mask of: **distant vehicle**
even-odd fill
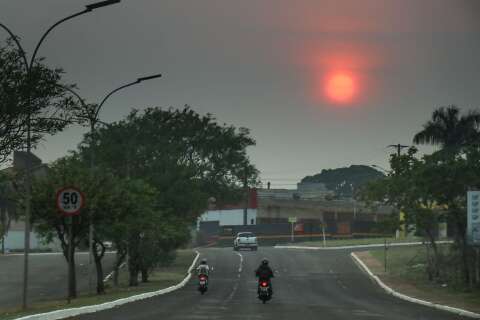
[[[258,250],[258,245],[256,236],[253,233],[249,232],[240,232],[242,233],[238,233],[234,240],[234,250],[237,251],[242,248],[248,248],[254,251]]]
[[[113,247],[113,243],[110,241],[104,241],[103,243],[105,248],[108,249],[112,249]]]

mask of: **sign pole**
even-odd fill
[[[68,274],[68,289],[67,300],[69,304],[72,298],[76,298],[75,281],[74,274],[75,276],[74,251],[74,243],[75,239],[74,234],[74,228],[75,216],[79,215],[81,210],[85,204],[85,197],[81,191],[74,187],[65,187],[57,191],[56,200],[56,205],[58,210],[65,218],[68,225],[68,246],[67,250]]]
[[[294,222],[291,222],[291,241],[293,244],[294,240]]]
[[[67,300],[69,305],[71,302],[72,295],[71,295],[73,288],[72,278],[73,274],[73,243],[74,239],[73,234],[73,216],[69,217],[68,216],[69,226],[69,237],[68,268],[68,285]]]
[[[325,230],[325,225],[322,221],[322,226],[323,242],[323,247],[326,247],[326,243]]]
[[[480,256],[480,251],[479,247],[476,247],[475,250],[476,253],[475,258],[475,279],[477,284],[479,283],[480,279],[480,260],[479,262]]]

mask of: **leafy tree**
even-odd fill
[[[74,263],[75,256],[69,254],[69,221],[58,213],[55,203],[57,190],[67,185],[74,185],[84,193],[86,200],[86,204],[79,217],[74,217],[73,236],[73,250],[87,241],[90,221],[101,230],[108,224],[112,211],[116,208],[115,195],[117,183],[116,178],[107,171],[98,172],[94,175],[76,156],[72,155],[58,160],[51,165],[46,178],[35,180],[32,189],[32,218],[37,232],[48,242],[54,241],[55,238],[60,242],[64,256],[68,262]],[[97,293],[104,293],[103,280],[103,271],[101,263],[105,250],[101,238],[102,234],[99,232],[94,235],[94,259],[97,269]],[[76,298],[75,272],[70,280],[73,284],[70,296]]]
[[[333,169],[325,169],[321,171],[321,173],[311,176],[307,176],[302,179],[301,182],[313,182],[324,183],[327,189],[334,191],[337,196],[345,196],[350,197],[358,190],[368,182],[382,178],[384,174],[368,166],[362,165],[353,165],[349,167]]]
[[[366,187],[362,192],[362,198],[369,203],[376,202],[380,202],[397,208],[397,210],[405,213],[405,226],[414,226],[416,231],[427,239],[433,251],[433,257],[430,264],[432,267],[429,271],[429,277],[432,279],[440,275],[439,266],[439,254],[436,242],[436,230],[438,222],[442,215],[441,211],[437,210],[438,202],[432,191],[432,173],[428,164],[423,160],[416,157],[417,149],[413,147],[408,150],[407,154],[399,156],[395,154],[391,156],[390,165],[392,169],[388,176],[383,179],[371,182]]]
[[[413,139],[414,143],[419,144],[423,144],[440,145],[443,152],[454,154],[458,153],[465,147],[473,143],[477,143],[479,137],[478,132],[478,127],[480,123],[480,113],[477,111],[471,111],[466,115],[460,115],[460,111],[457,106],[453,106],[439,108],[433,112],[432,117],[423,127],[423,130],[416,134]]]
[[[172,251],[188,241],[190,228],[198,216],[207,205],[207,199],[213,195],[219,202],[239,199],[243,194],[243,184],[246,173],[248,181],[252,184],[256,183],[257,171],[249,162],[246,152],[248,146],[254,145],[255,141],[249,137],[249,131],[243,128],[237,129],[231,126],[219,125],[211,115],[201,116],[186,106],[183,110],[150,108],[141,113],[135,110],[124,120],[107,126],[99,130],[96,136],[87,135],[80,147],[79,154],[85,163],[93,150],[98,167],[111,170],[127,184],[121,187],[127,194],[122,194],[122,208],[118,208],[120,218],[113,224],[111,237],[119,251],[116,267],[124,260],[127,249],[129,254],[130,285],[137,285],[136,277],[141,271],[143,280],[148,280],[148,270],[172,255]],[[147,192],[139,192],[144,188],[154,188],[155,198],[142,203],[154,203],[154,208],[146,207],[142,209],[143,213],[135,213],[140,209],[135,205]],[[155,224],[159,229],[149,233],[147,228]],[[140,218],[138,223],[133,222]]]
[[[13,151],[25,147],[28,123],[30,118],[32,146],[38,143],[45,134],[54,134],[60,131],[71,122],[71,110],[75,106],[65,89],[69,85],[61,84],[61,78],[64,72],[60,69],[51,69],[43,63],[43,59],[38,59],[32,68],[31,72],[27,74],[22,54],[9,40],[6,45],[0,48],[0,105],[0,163],[5,162]]]

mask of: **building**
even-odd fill
[[[302,182],[297,184],[297,189],[258,189],[258,195],[259,199],[264,199],[293,200],[321,200],[325,199],[334,195],[333,191],[327,189],[324,183],[318,183]]]
[[[212,207],[199,217],[197,223],[197,230],[200,230],[200,224],[211,223],[217,224],[219,226],[249,225],[255,225],[257,220],[257,193],[256,189],[251,189],[249,195],[249,200],[247,204],[243,203],[223,205],[219,207]]]
[[[17,218],[16,211],[16,204],[6,195],[17,192],[12,183],[6,182],[3,186],[0,196],[0,248],[1,252],[6,252],[18,250],[20,251],[24,249],[25,224],[21,218]],[[13,166],[9,168],[2,170],[2,173],[13,178],[13,175],[20,173],[27,168],[28,153],[21,151],[14,152]],[[41,237],[33,231],[30,232],[30,249],[35,250],[58,249],[57,244],[45,244]],[[30,160],[33,177],[44,177],[47,173],[47,165],[42,163],[39,158],[32,154]]]

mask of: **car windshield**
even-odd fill
[[[239,232],[238,237],[254,237],[254,234],[252,233],[240,233]]]

